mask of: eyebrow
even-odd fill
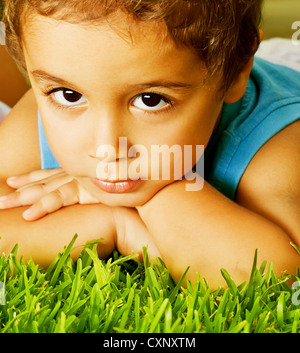
[[[154,81],[135,85],[131,85],[128,87],[136,89],[140,91],[146,90],[152,88],[167,88],[169,89],[182,91],[183,90],[189,90],[195,87],[197,85],[183,82],[169,81],[162,80],[160,81]]]
[[[182,91],[186,91],[194,88],[198,85],[192,83],[172,81],[161,80],[159,81],[153,81],[145,83],[136,84],[128,85],[127,88],[130,89],[134,89],[140,91],[146,90],[152,88],[166,88],[174,90]],[[42,70],[35,70],[31,71],[31,75],[38,81],[43,82],[43,81],[56,83],[58,85],[79,91],[80,89],[78,88],[72,83],[58,77],[52,75]]]
[[[42,82],[46,81],[47,82],[52,82],[64,87],[68,87],[78,91],[79,89],[72,83],[58,77],[52,75],[42,70],[33,70],[35,71],[31,71],[31,75],[36,79],[36,81]]]

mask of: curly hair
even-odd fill
[[[259,27],[261,19],[262,0],[100,0],[4,0],[3,20],[6,26],[6,39],[8,51],[18,64],[26,70],[22,47],[22,27],[29,13],[34,13],[73,23],[91,23],[99,21],[120,10],[131,16],[137,21],[163,21],[166,25],[170,36],[177,43],[194,49],[205,64],[209,75],[221,73],[223,77],[223,89],[226,90],[236,78],[244,66],[257,50],[259,43]]]

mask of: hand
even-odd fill
[[[135,208],[121,207],[112,208],[114,216],[116,227],[116,246],[119,252],[125,256],[134,254],[138,254],[138,260],[142,262],[143,260],[143,247],[147,247],[147,254],[150,261],[155,259],[161,256],[151,236],[149,231],[140,216],[138,212]]]
[[[26,174],[13,177],[7,179],[7,184],[12,188],[17,190],[10,194],[0,198],[0,209],[17,208],[15,207],[33,205],[23,213],[23,218],[28,221],[33,221],[38,219],[63,207],[73,205],[78,203],[83,204],[93,204],[100,203],[84,189],[80,185],[75,179],[75,178],[69,175],[60,168],[56,169],[50,170],[39,170]]]

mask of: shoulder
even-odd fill
[[[37,107],[32,90],[29,90],[24,96],[16,105],[0,125],[0,151],[1,159],[0,178],[6,178],[7,176],[25,173],[32,170],[40,168],[39,140],[38,137],[37,111]]]
[[[242,177],[237,190],[236,202],[266,217],[279,225],[299,244],[300,240],[300,217],[299,213],[300,205],[300,146],[299,142],[300,138],[300,119],[279,132],[273,137],[263,146],[259,150],[251,161]]]

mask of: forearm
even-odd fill
[[[290,239],[279,227],[260,216],[255,214],[227,199],[206,183],[204,189],[198,192],[185,192],[185,181],[170,184],[145,205],[139,208],[139,213],[146,225],[162,257],[174,279],[178,281],[188,266],[190,266],[187,278],[195,281],[197,272],[208,280],[212,286],[219,286],[223,281],[220,272],[220,268],[225,268],[238,283],[248,279],[253,261],[255,250],[258,249],[258,262],[265,260],[273,262],[275,271],[279,274],[283,270],[295,272],[296,266],[300,264],[300,258],[290,244]]]
[[[74,259],[77,258],[87,241],[103,238],[103,242],[98,247],[99,256],[103,258],[110,254],[114,250],[115,229],[110,209],[103,205],[75,205],[77,206],[66,207],[35,222],[26,222],[22,217],[22,213],[26,208],[20,208],[0,211],[0,251],[9,254],[15,244],[19,244],[18,257],[23,256],[25,261],[31,258],[37,263],[43,266],[47,267],[64,247],[70,243],[75,234],[79,234],[74,246],[75,248],[71,255]]]

